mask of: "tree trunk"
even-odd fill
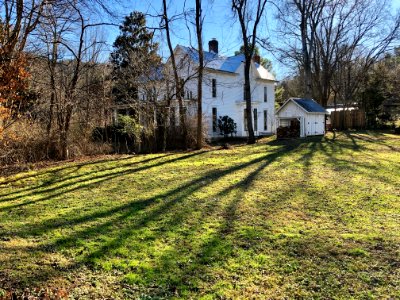
[[[204,58],[203,56],[202,33],[202,15],[201,0],[196,0],[196,27],[198,47],[199,63],[198,71],[197,94],[197,139],[196,148],[201,149],[203,145],[202,112],[202,95],[203,73]]]
[[[178,74],[177,67],[171,40],[170,33],[169,23],[170,21],[168,17],[167,6],[166,0],[163,0],[163,16],[164,24],[166,32],[167,42],[170,54],[171,61],[173,72],[175,84],[175,95],[179,105],[179,119],[180,127],[183,139],[183,146],[186,150],[187,146],[187,139],[186,116],[186,111],[184,107],[181,92],[184,87],[181,85]]]
[[[68,151],[68,132],[64,130],[61,130],[59,137],[60,153],[60,157],[63,161],[64,160],[68,159],[69,154]]]
[[[260,21],[263,15],[267,0],[260,0],[256,1],[256,11],[249,11],[248,6],[250,1],[244,0],[232,0],[232,8],[236,13],[238,17],[241,29],[245,60],[244,73],[244,78],[245,80],[244,85],[246,106],[246,110],[248,135],[248,144],[254,144],[256,141],[253,128],[252,115],[251,90],[250,81],[250,71],[251,63],[257,39],[257,29]],[[249,25],[253,21],[252,27],[250,30]]]
[[[307,28],[308,16],[307,10],[304,3],[303,4],[300,10],[301,14],[301,21],[300,26],[302,46],[303,65],[304,73],[304,98],[312,98],[311,71],[311,64],[310,53],[308,47],[308,32]]]
[[[250,74],[251,56],[250,59],[246,58],[245,65],[244,77],[245,79],[245,95],[246,107],[247,123],[248,135],[248,139],[247,143],[250,144],[254,144],[256,141],[253,128],[252,115],[251,91],[250,80]]]

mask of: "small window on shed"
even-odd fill
[[[280,126],[285,127],[289,127],[290,125],[290,120],[286,119],[281,119],[280,122]]]

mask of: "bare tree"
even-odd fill
[[[178,101],[179,105],[179,122],[184,142],[184,147],[187,148],[187,131],[185,119],[186,117],[186,111],[183,102],[182,94],[182,90],[184,87],[181,83],[178,73],[178,69],[177,64],[174,53],[174,50],[172,46],[171,37],[170,25],[171,19],[168,15],[167,0],[163,0],[163,16],[162,14],[163,27],[165,30],[169,52],[170,52],[170,61],[172,69],[174,79],[175,95]]]
[[[27,55],[24,53],[29,35],[34,31],[40,20],[45,1],[34,0],[27,3],[22,0],[4,0],[0,2],[0,133],[7,128],[8,128],[17,120],[25,101],[24,93],[27,89],[26,83],[28,78],[27,67]]]
[[[247,123],[248,135],[248,144],[253,144],[256,142],[254,132],[252,121],[251,89],[250,82],[250,70],[252,58],[255,50],[256,42],[258,41],[257,32],[258,27],[263,16],[267,1],[268,0],[258,0],[254,1],[248,0],[232,0],[232,8],[235,15],[238,19],[240,24],[242,37],[244,48],[245,63],[244,70],[244,92],[246,104]]]
[[[48,81],[45,80],[50,91],[50,98],[48,111],[47,128],[49,135],[54,125],[56,125],[60,154],[60,158],[64,159],[68,158],[69,133],[74,113],[79,110],[82,106],[84,91],[88,88],[86,84],[90,81],[84,75],[94,68],[100,51],[99,41],[94,29],[107,23],[100,22],[98,23],[91,21],[83,4],[68,0],[66,0],[46,5],[44,16],[38,36],[42,39],[42,44],[46,45],[46,50],[45,54],[48,70]]]
[[[4,25],[2,32],[5,37],[2,42],[1,46],[4,51],[3,55],[14,55],[17,53],[21,53],[25,48],[29,35],[34,31],[40,20],[46,1],[42,0],[25,1],[21,0],[4,0],[0,2],[0,19]]]
[[[198,68],[197,81],[197,148],[201,150],[203,143],[202,108],[202,90],[203,80],[204,60],[203,43],[202,36],[203,22],[202,9],[202,5],[201,0],[196,0],[196,32],[198,48],[199,64]]]
[[[393,18],[388,10],[390,6],[389,1],[367,0],[319,0],[315,1],[295,0],[288,0],[277,5],[279,9],[278,18],[280,22],[278,34],[288,36],[277,50],[281,53],[281,59],[298,67],[303,77],[305,98],[312,96],[325,107],[333,95],[343,94],[343,91],[339,92],[339,86],[333,87],[333,79],[338,77],[339,71],[343,75],[343,67],[353,65],[347,62],[362,62],[363,66],[357,74],[353,73],[348,79],[357,79],[352,81],[352,88],[347,90],[345,98],[351,97],[357,88],[357,82],[363,82],[361,77],[380,56],[391,47],[398,36],[400,16]],[[345,89],[344,78],[341,74],[341,86]]]

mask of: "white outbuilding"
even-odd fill
[[[312,136],[317,135],[325,135],[325,116],[327,112],[322,106],[312,99],[296,98],[290,98],[278,109],[276,113],[277,119],[277,127],[284,127],[299,126],[301,130],[296,131],[300,137]]]

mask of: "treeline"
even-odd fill
[[[399,48],[395,49],[399,44],[399,30],[400,22],[399,13],[393,15],[390,0],[354,0],[350,1],[332,0],[324,0],[310,1],[294,0],[292,1],[281,1],[278,5],[278,19],[280,27],[277,33],[287,38],[278,40],[277,55],[280,61],[292,67],[293,71],[289,77],[281,82],[277,90],[277,101],[282,102],[290,96],[300,96],[315,98],[323,107],[358,107],[364,109],[368,114],[369,123],[373,125],[378,120],[394,120],[399,117],[399,108],[398,75]]]
[[[203,54],[203,25],[207,17],[202,7],[203,1],[212,6],[213,2],[194,0],[172,14],[171,3],[166,0],[160,0],[158,12],[150,14],[134,12],[124,17],[122,24],[114,24],[120,18],[113,9],[122,2],[95,0],[61,0],[57,1],[39,0],[0,0],[0,164],[7,164],[52,159],[65,159],[77,156],[118,151],[163,151],[174,148],[202,148],[206,132],[202,110],[202,86],[207,80],[203,70],[207,63]],[[400,18],[389,11],[389,1],[367,0],[322,0],[314,1],[292,0],[269,2],[265,0],[225,0],[225,6],[230,9],[232,21],[236,22],[245,60],[245,89],[246,111],[251,114],[251,87],[249,77],[251,58],[261,50],[274,54],[280,61],[293,68],[293,77],[282,84],[283,89],[278,89],[278,97],[297,96],[312,97],[325,106],[331,102],[349,105],[357,100],[366,109],[374,112],[384,100],[398,98],[397,70],[398,52],[389,56],[398,38]],[[174,59],[172,41],[173,27],[177,24],[184,24],[194,38],[187,43],[198,54],[198,64],[182,79],[181,72],[185,65]],[[103,28],[118,25],[120,31],[110,55],[103,34]],[[276,16],[275,38],[271,39],[267,26],[272,15]],[[165,42],[170,60],[161,59],[159,42]],[[251,115],[248,119],[249,144],[255,142]],[[185,85],[193,81],[198,89],[186,95]],[[191,98],[195,111],[189,111],[186,101]],[[150,18],[153,25],[147,25]]]

